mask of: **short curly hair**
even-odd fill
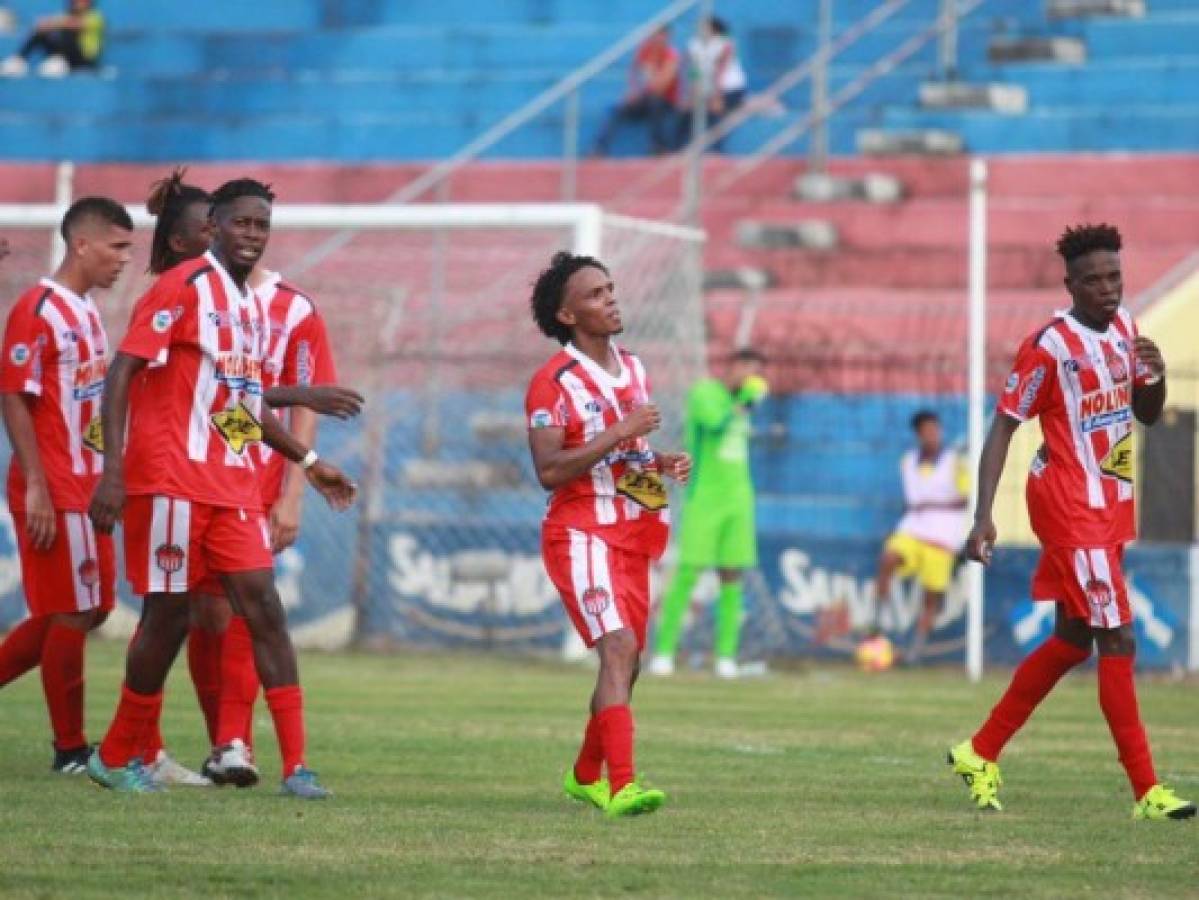
[[[1066,229],[1057,242],[1057,252],[1068,263],[1080,257],[1097,250],[1115,252],[1120,252],[1122,245],[1122,238],[1118,229],[1106,223],[1094,224],[1084,224]]]
[[[557,315],[565,298],[565,287],[570,278],[579,270],[588,267],[595,267],[606,274],[610,274],[606,266],[596,258],[562,251],[554,254],[548,267],[540,273],[534,284],[530,302],[532,316],[542,333],[564,345],[571,339],[571,329],[558,320]]]

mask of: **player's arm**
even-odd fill
[[[32,414],[29,408],[29,395],[18,393],[4,393],[0,401],[0,408],[11,446],[26,483],[25,507],[27,531],[34,549],[47,550],[53,543],[56,532],[56,519],[47,481],[37,445]]]
[[[661,416],[655,404],[646,404],[632,411],[629,415],[598,434],[592,440],[577,448],[565,448],[565,429],[561,427],[536,427],[529,430],[530,448],[539,483],[547,490],[552,491],[578,478],[587,472],[623,442],[647,435],[660,426]]]
[[[978,476],[978,497],[973,526],[967,538],[966,549],[968,558],[987,564],[991,562],[993,546],[998,535],[993,520],[993,505],[1013,434],[1022,422],[1000,411],[995,414],[981,453]]]
[[[348,476],[335,466],[320,459],[314,450],[310,450],[288,431],[270,409],[264,406],[261,410],[261,425],[264,442],[289,460],[300,465],[308,481],[334,509],[343,510],[353,504],[357,492],[357,486]]]
[[[103,533],[110,533],[121,515],[125,501],[125,491],[123,469],[124,448],[129,399],[129,388],[133,378],[149,364],[147,359],[121,351],[117,353],[106,375],[101,406],[101,421],[104,450],[103,459],[103,472],[95,490],[89,508],[89,515],[96,529]]]
[[[1144,425],[1151,426],[1157,422],[1162,412],[1166,398],[1165,364],[1160,350],[1152,340],[1143,335],[1138,335],[1134,341],[1136,376],[1134,382],[1132,405],[1135,418]]]
[[[264,391],[263,399],[270,408],[301,407],[323,415],[332,416],[342,420],[358,416],[365,402],[363,395],[354,389],[331,384],[321,385],[280,385]]]

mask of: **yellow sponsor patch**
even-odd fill
[[[617,481],[616,488],[618,493],[632,500],[648,510],[656,511],[668,506],[668,498],[664,483],[658,473],[628,469]]]
[[[102,427],[102,421],[100,417],[96,416],[91,420],[83,431],[82,440],[84,446],[101,455],[104,451]]]
[[[1116,442],[1111,448],[1100,464],[1100,469],[1104,474],[1128,483],[1132,482],[1134,477],[1133,454],[1133,437],[1131,431]]]
[[[212,424],[222,436],[233,452],[240,455],[248,444],[262,440],[263,435],[261,423],[242,403],[236,407],[215,413],[211,416]]]

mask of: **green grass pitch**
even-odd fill
[[[1195,896],[1199,889],[1199,834],[1194,823],[1133,823],[1129,793],[1097,705],[1093,672],[1069,676],[1013,744],[1004,760],[1006,813],[977,815],[942,760],[946,746],[967,734],[1003,688],[1002,672],[973,687],[952,671],[862,675],[844,668],[814,669],[732,684],[695,674],[642,682],[637,695],[639,770],[669,794],[668,806],[652,817],[613,822],[560,796],[560,776],[573,757],[592,676],[585,668],[482,656],[413,654],[400,656],[308,655],[301,662],[309,705],[310,763],[337,795],[329,804],[305,804],[273,795],[279,765],[265,708],[257,708],[264,783],[254,790],[175,790],[163,796],[118,796],[49,772],[48,730],[36,672],[0,692],[0,893],[1,897],[476,897],[1053,896]],[[1188,797],[1199,797],[1199,697],[1194,683],[1141,680],[1142,706],[1163,778]],[[182,658],[169,689],[163,730],[180,759],[196,766],[207,748]],[[89,650],[89,726],[97,739],[114,707],[123,647],[94,641]]]

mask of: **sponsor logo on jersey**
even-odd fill
[[[312,355],[310,342],[306,340],[300,340],[297,346],[297,382],[301,385],[311,385],[313,376],[312,367]]]
[[[23,343],[17,343],[12,346],[9,356],[12,363],[19,366],[25,365],[30,358],[31,354],[29,346]]]
[[[598,617],[609,608],[611,601],[609,593],[604,587],[593,586],[586,589],[580,598],[584,609],[589,615]]]
[[[648,510],[653,511],[661,510],[668,505],[668,498],[664,483],[658,473],[630,468],[621,475],[615,485],[617,493],[629,499]]]
[[[585,411],[591,414],[602,414],[605,404],[595,399],[591,399],[585,402],[584,407]]]
[[[1004,392],[1008,394],[1015,392],[1019,384],[1019,373],[1013,372],[1009,375],[1005,384],[1005,388]]]
[[[216,377],[219,382],[225,385],[231,390],[255,394],[261,393],[262,371],[261,361],[253,357],[231,352],[222,352],[217,355],[216,366]]]
[[[1078,402],[1078,417],[1082,432],[1090,432],[1116,424],[1128,422],[1131,418],[1131,387],[1126,382],[1113,388],[1093,391],[1085,395]]]
[[[215,413],[211,417],[211,422],[233,452],[239,455],[243,453],[248,444],[261,441],[263,436],[261,424],[251,411],[239,403],[236,407]]]
[[[185,552],[179,545],[168,543],[162,543],[154,551],[155,563],[159,569],[168,574],[173,574],[178,572],[182,569],[186,559]]]
[[[1017,414],[1022,417],[1027,416],[1033,404],[1044,381],[1045,369],[1044,365],[1039,365],[1024,379],[1017,406]]]
[[[172,313],[168,310],[163,309],[155,312],[151,321],[151,328],[157,333],[164,333],[170,329],[173,321]]]
[[[84,586],[89,588],[97,584],[99,580],[99,567],[97,561],[93,558],[89,558],[82,561],[79,565],[77,570],[80,582]]]
[[[551,412],[546,409],[537,409],[532,412],[529,419],[529,427],[532,429],[539,429],[548,428],[553,426],[553,417]]]
[[[82,435],[82,442],[84,446],[90,449],[95,453],[102,454],[104,447],[103,442],[102,421],[100,416],[95,416],[88,424],[85,428]]]
[[[1106,475],[1127,483],[1131,483],[1134,477],[1133,454],[1133,440],[1132,433],[1128,432],[1113,445],[1100,463],[1100,470]]]
[[[79,364],[75,369],[73,389],[74,400],[81,401],[96,398],[102,394],[107,367],[107,358],[99,357]]]
[[[73,328],[62,331],[61,336],[64,341],[70,343],[79,341],[79,335]]]

